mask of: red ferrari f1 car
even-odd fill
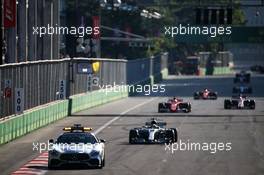
[[[193,99],[209,99],[216,100],[217,98],[217,92],[214,92],[210,90],[206,89],[202,90],[204,91],[199,91],[194,93],[193,97],[195,98]]]
[[[190,102],[183,102],[183,99],[175,98],[175,97],[173,98],[168,100],[167,102],[159,103],[158,107],[158,111],[159,113],[164,112],[183,112],[187,113],[191,112],[191,106]]]

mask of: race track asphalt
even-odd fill
[[[231,76],[205,77],[206,78],[188,77],[174,77],[172,76],[162,82],[166,87],[166,93],[154,93],[148,96],[140,94],[136,96],[123,99],[107,104],[82,111],[40,129],[0,147],[0,164],[1,174],[9,174],[15,171],[25,164],[39,155],[38,151],[33,151],[32,142],[47,142],[48,139],[55,138],[62,132],[62,128],[76,123],[80,123],[88,127],[92,127],[99,137],[106,140],[106,166],[102,169],[92,169],[72,168],[53,170],[47,170],[46,166],[37,168],[45,170],[45,174],[78,175],[76,174],[107,175],[173,175],[177,174],[182,175],[264,175],[264,107],[264,77],[260,76],[252,77],[252,81],[251,85],[253,90],[252,98],[256,100],[256,110],[224,110],[223,106],[224,100],[232,95],[233,80]],[[151,117],[156,117],[167,122],[167,127],[177,127],[179,134],[179,138],[178,147],[182,143],[189,144],[194,143],[201,144],[207,144],[212,147],[207,150],[178,150],[168,150],[165,145],[128,145],[128,133],[131,128],[141,126]],[[157,113],[157,107],[159,102],[165,101],[172,96],[182,97],[184,101],[190,101],[192,105],[192,112],[188,114],[182,113],[175,114]],[[200,90],[206,87],[218,92],[220,97],[216,100],[193,100],[192,96],[194,91]],[[216,143],[230,144],[231,150],[214,149]]]

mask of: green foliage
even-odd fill
[[[233,15],[233,23],[236,25],[244,25],[246,21],[245,22],[245,17],[243,11],[240,9],[235,9]]]
[[[139,12],[130,12],[112,11],[102,10],[101,13],[102,18],[101,24],[107,26],[124,30],[125,30],[128,25],[132,30],[131,32],[143,36],[151,40],[151,47],[147,48],[128,48],[125,44],[116,46],[115,47],[120,50],[121,54],[128,58],[134,58],[151,56],[165,51],[174,50],[184,53],[193,52],[189,50],[194,50],[198,51],[206,48],[215,50],[219,47],[217,43],[211,43],[206,46],[198,45],[188,45],[176,43],[174,39],[164,35],[165,30],[164,26],[173,26],[181,24],[188,24],[193,25],[195,21],[195,14],[194,9],[199,5],[197,0],[171,0],[167,1],[161,0],[154,0],[155,4],[152,6],[145,7],[149,10],[156,11],[162,15],[162,18],[158,19],[150,19],[141,17]],[[78,7],[78,13],[84,15],[88,20],[92,15],[99,14],[98,1],[90,0],[68,0],[66,2],[68,11],[71,11],[74,16]],[[234,10],[233,19],[234,25],[243,25],[245,22],[244,14],[240,8],[237,5]],[[112,42],[105,42],[102,48],[102,52],[113,57],[113,55],[117,55],[120,53],[110,53],[115,50]],[[201,4],[209,4],[214,5],[219,3],[227,5],[231,0],[201,0]],[[109,36],[114,35],[112,31],[103,30],[102,36]],[[167,3],[168,1],[170,5],[163,5]],[[232,1],[235,2],[239,2],[236,0]]]

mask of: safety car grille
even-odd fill
[[[84,153],[77,153],[79,154],[75,153],[68,153],[66,154],[62,154],[60,157],[61,160],[71,161],[78,160],[87,160],[89,159],[89,155]]]

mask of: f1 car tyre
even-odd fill
[[[179,105],[180,109],[184,109],[184,112],[188,113],[191,112],[191,104],[189,103],[182,103],[180,104]]]
[[[133,137],[134,138],[138,137],[137,136],[137,131],[135,130],[130,130],[129,135],[129,143],[132,144],[134,143]]]
[[[178,133],[176,128],[169,128],[174,131],[174,140],[173,141],[174,143],[178,141]]]
[[[158,112],[160,113],[165,112],[165,111],[161,109],[164,109],[169,108],[168,104],[164,103],[159,103],[158,108]]]
[[[195,100],[200,99],[200,96],[198,92],[194,93],[193,97],[194,97]]]
[[[173,130],[169,129],[171,130],[166,130],[166,136],[165,134],[166,138],[168,138],[167,142],[169,143],[169,142],[173,143],[175,139],[175,135],[174,130]]]
[[[231,104],[230,100],[225,100],[224,103],[224,109],[231,109]]]
[[[192,104],[188,103],[187,110],[186,112],[188,113],[191,112],[191,105]]]
[[[250,107],[250,109],[255,109],[255,101],[251,100],[249,103]]]
[[[171,108],[171,104],[167,103],[159,103],[158,110],[159,113],[161,113],[165,112],[169,109]]]
[[[160,113],[164,111],[160,110],[163,108],[163,104],[159,103],[158,108],[158,112]]]
[[[188,112],[191,112],[191,104],[189,104],[188,107]]]
[[[217,98],[217,93],[210,93],[211,99],[216,100]]]

